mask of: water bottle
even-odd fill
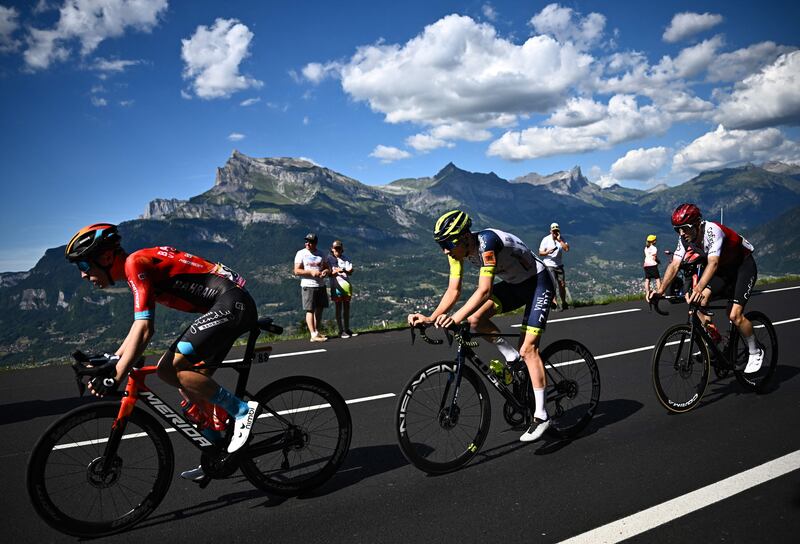
[[[506,364],[499,360],[494,359],[490,361],[489,366],[492,371],[497,377],[499,380],[507,385],[511,384],[513,380],[513,376]]]
[[[715,345],[720,346],[723,340],[722,336],[717,328],[713,323],[709,323],[706,327],[706,329]]]

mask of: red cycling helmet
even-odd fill
[[[672,215],[672,225],[675,227],[691,225],[695,225],[701,221],[702,217],[700,210],[696,205],[689,203],[683,203],[676,208]]]

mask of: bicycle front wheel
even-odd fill
[[[578,341],[565,339],[552,343],[543,351],[541,356],[544,363],[547,380],[546,400],[548,414],[553,419],[548,431],[562,438],[572,437],[586,427],[592,418],[599,402],[600,390],[600,379],[598,367],[590,351]]]
[[[654,388],[657,398],[666,409],[675,413],[687,412],[697,405],[705,392],[708,383],[710,367],[710,356],[706,345],[696,333],[692,341],[690,325],[680,324],[668,328],[659,340],[654,350],[652,371]]]
[[[403,390],[397,406],[395,424],[400,449],[406,458],[419,469],[431,474],[438,474],[456,470],[471,460],[479,450],[486,438],[490,424],[490,402],[485,384],[471,368],[462,365],[460,389],[455,391],[456,363],[452,361],[443,361],[424,368],[413,376]]]
[[[120,408],[119,402],[101,402],[77,408],[50,426],[35,446],[29,459],[27,474],[27,488],[33,507],[46,523],[58,531],[79,537],[92,538],[120,532],[141,521],[155,509],[164,497],[170,485],[173,471],[173,449],[164,428],[151,416],[137,407],[126,419],[124,433],[110,459],[106,459],[106,447]]]
[[[283,496],[293,496],[317,487],[332,477],[342,463],[349,449],[352,433],[352,425],[349,410],[343,398],[333,387],[319,379],[303,376],[294,376],[279,380],[265,387],[255,395],[254,399],[260,403],[264,410],[251,431],[253,437],[240,461],[242,472],[254,486],[267,492]]]
[[[778,345],[777,336],[773,325],[767,316],[757,311],[748,312],[745,316],[752,324],[757,343],[764,351],[764,356],[761,368],[755,372],[747,374],[742,370],[735,370],[734,373],[738,382],[747,389],[761,393],[769,383],[777,367],[778,355]],[[746,365],[749,355],[749,350],[747,343],[737,331],[737,341],[734,353],[736,366],[740,367]]]

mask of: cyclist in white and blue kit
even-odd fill
[[[531,376],[536,404],[533,421],[530,427],[519,439],[524,442],[538,440],[551,423],[545,408],[545,394],[546,380],[543,363],[539,351],[539,342],[545,328],[554,292],[554,280],[545,266],[517,236],[497,229],[485,229],[473,234],[470,230],[471,220],[464,211],[454,210],[443,214],[435,224],[434,238],[448,258],[450,265],[450,277],[447,289],[437,307],[429,317],[417,312],[408,316],[408,323],[412,326],[422,323],[432,323],[439,327],[446,327],[467,319],[472,332],[487,333],[500,333],[499,329],[491,320],[491,316],[525,306],[518,351],[501,337],[492,340],[509,363],[523,359]],[[462,284],[462,266],[465,259],[481,269],[477,288],[461,308],[452,314],[448,314],[460,297]],[[494,283],[495,275],[503,281]]]

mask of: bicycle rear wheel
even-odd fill
[[[778,346],[777,335],[771,322],[767,316],[757,311],[752,311],[745,314],[746,318],[751,321],[756,341],[764,351],[764,356],[761,368],[754,373],[746,374],[741,370],[735,370],[734,374],[738,382],[747,389],[761,393],[769,383],[777,367],[778,355]],[[734,353],[736,366],[746,365],[749,355],[747,343],[741,336],[741,334],[737,334],[737,340]]]
[[[686,412],[697,406],[705,391],[708,383],[710,367],[710,356],[706,345],[697,334],[691,339],[690,325],[680,324],[668,328],[657,343],[654,351],[652,372],[654,389],[660,403],[671,412],[680,413]]]
[[[444,473],[455,470],[466,464],[476,455],[486,438],[489,429],[491,413],[488,393],[485,385],[471,368],[461,365],[461,380],[457,400],[454,406],[456,362],[442,361],[426,367],[414,375],[404,388],[398,403],[395,422],[399,446],[405,457],[417,468],[431,474]]]
[[[548,414],[553,420],[547,432],[563,438],[568,438],[574,436],[586,427],[592,418],[599,402],[600,390],[600,379],[598,367],[590,351],[577,341],[566,339],[552,343],[544,349],[541,356],[544,362],[547,381],[546,401]]]
[[[349,410],[343,398],[333,387],[319,379],[303,376],[294,376],[279,380],[265,387],[253,397],[265,409],[251,431],[253,438],[240,458],[240,466],[244,474],[253,485],[267,492],[283,496],[293,496],[317,487],[332,477],[342,463],[349,449],[352,433],[352,425]]]
[[[120,532],[134,525],[150,514],[162,500],[170,486],[173,470],[173,450],[165,430],[151,415],[136,407],[126,419],[125,432],[116,449],[108,471],[103,470],[105,449],[120,407],[118,402],[95,403],[75,409],[51,425],[37,443],[30,455],[27,472],[27,488],[33,507],[46,523],[58,531],[79,537],[92,538]]]

